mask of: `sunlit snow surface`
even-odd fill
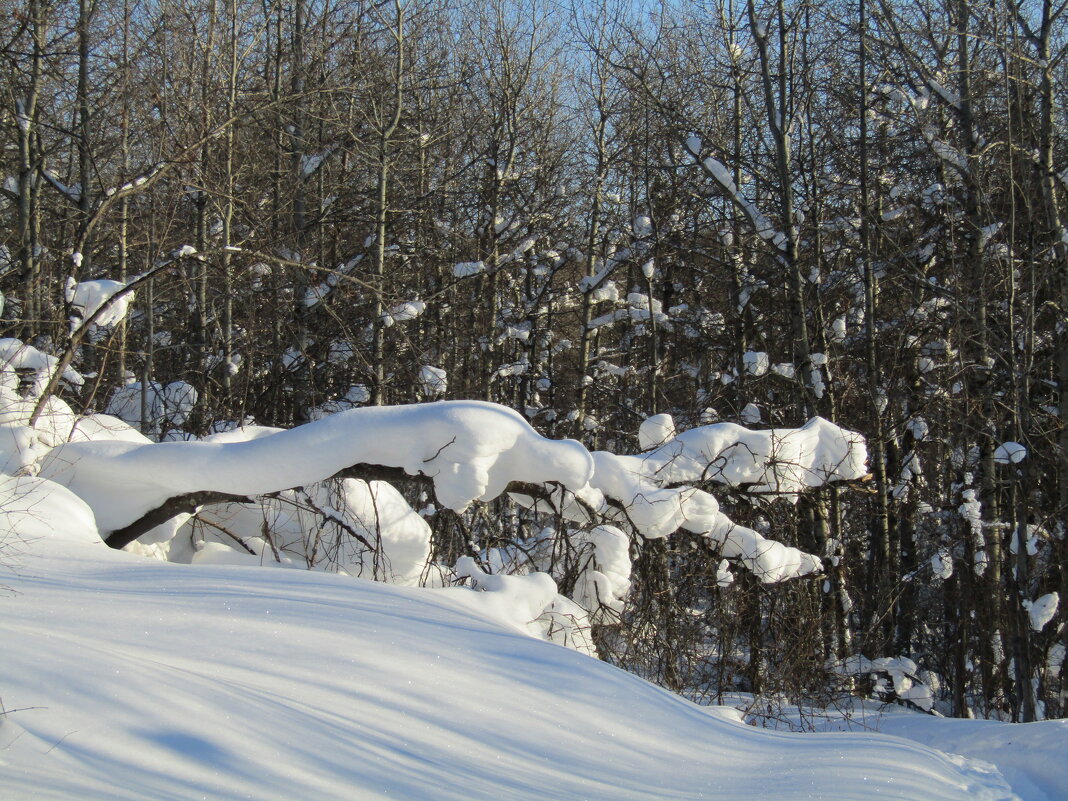
[[[19,568],[4,581],[17,593],[1,599],[2,702],[10,712],[0,724],[0,798],[5,799],[394,799],[605,799],[905,799],[913,801],[1014,798],[1003,778],[987,765],[950,757],[910,741],[869,734],[788,734],[749,727],[697,706],[596,660],[525,635],[495,618],[493,593],[402,588],[300,570],[166,564],[108,550],[96,537],[89,509],[71,493],[46,482],[3,480],[7,546],[18,540]]]
[[[1068,719],[1047,720],[1028,724],[1020,724],[978,719],[948,719],[918,713],[893,704],[854,700],[842,709],[801,709],[789,706],[777,709],[772,716],[750,713],[756,724],[789,730],[824,731],[875,731],[907,738],[950,753],[993,764],[1010,783],[1015,793],[1024,801],[1061,801],[1068,797]],[[752,697],[726,697],[724,701],[745,709],[751,705]]]

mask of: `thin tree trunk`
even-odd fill
[[[385,286],[385,264],[388,228],[391,139],[399,125],[404,108],[405,37],[404,30],[404,10],[400,0],[394,0],[395,27],[391,30],[396,46],[393,80],[393,106],[391,114],[380,126],[378,144],[378,168],[376,182],[375,250],[372,270],[376,291],[374,296],[372,362],[374,372],[372,401],[373,405],[383,405],[386,401],[385,389],[386,381],[385,332],[386,325]]]

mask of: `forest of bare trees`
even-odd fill
[[[1068,589],[1068,210],[1068,4],[1062,0],[829,0],[682,0],[660,3],[498,0],[0,0],[7,24],[0,38],[0,283],[3,333],[70,362],[86,380],[55,388],[75,409],[116,413],[156,439],[202,434],[243,422],[290,427],[348,407],[459,398],[492,400],[518,410],[545,436],[577,438],[591,449],[637,452],[640,421],[666,412],[680,430],[718,420],[794,428],[816,414],[868,437],[871,480],[816,489],[797,499],[756,498],[741,485],[717,492],[733,520],[822,557],[823,574],[772,585],[743,574],[726,587],[716,580],[720,557],[698,536],[632,543],[635,573],[627,615],[595,633],[603,657],[696,699],[740,689],[767,698],[813,698],[849,684],[846,657],[909,657],[944,713],[1024,720],[1068,715],[1068,614],[1036,626],[1035,601]],[[453,555],[534,537],[527,518],[501,507],[432,517],[438,551]],[[122,321],[93,315],[68,288],[91,279],[113,279],[133,293],[132,313]]]

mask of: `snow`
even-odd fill
[[[482,273],[486,271],[486,264],[482,261],[476,261],[472,262],[463,262],[455,264],[453,268],[453,275],[457,278],[463,278],[473,276]]]
[[[940,548],[931,558],[931,565],[934,576],[943,580],[947,580],[953,575],[953,565],[951,553],[945,548]]]
[[[1068,786],[1068,720],[1055,720],[1024,724],[1015,724],[984,720],[943,719],[906,711],[870,710],[853,715],[852,720],[839,722],[835,728],[850,730],[874,730],[938,748],[977,762],[982,761],[995,768],[1009,781],[1014,792],[1024,801],[1056,801],[1064,797],[1064,788]]]
[[[996,463],[1004,465],[1007,464],[1016,464],[1024,460],[1027,456],[1027,448],[1019,443],[1011,441],[1009,441],[1000,445],[994,452],[994,459]]]
[[[359,254],[338,266],[334,271],[327,273],[322,282],[307,289],[302,300],[306,307],[313,308],[330,296],[333,291],[345,277],[350,275],[353,271],[364,259],[364,254]],[[255,288],[262,288],[262,276],[269,273],[270,268],[263,264],[255,265],[252,269]],[[367,245],[373,244],[373,237],[369,237]],[[283,257],[295,256],[297,254],[287,254]]]
[[[100,309],[106,306],[94,322],[98,326],[110,328],[122,321],[126,316],[135,293],[129,292],[112,301],[115,295],[126,288],[126,283],[107,279],[98,279],[75,284],[73,280],[68,278],[67,299],[71,306],[79,310],[82,319],[88,319]]]
[[[769,358],[767,353],[756,351],[748,351],[743,354],[743,363],[747,373],[757,377],[765,375],[768,371],[769,367]]]
[[[671,415],[661,413],[648,417],[640,425],[638,434],[640,447],[644,450],[650,450],[659,446],[670,440],[675,438],[676,434],[674,422]]]
[[[759,406],[753,402],[749,402],[742,410],[739,416],[744,423],[752,425],[760,423],[762,415]]]
[[[631,563],[629,553],[630,542],[625,533],[615,526],[601,525],[580,532],[571,540],[576,549],[587,553],[586,564],[576,581],[574,600],[581,608],[596,613],[596,623],[610,623],[619,619],[623,612],[625,600],[630,587]]]
[[[419,380],[419,385],[424,395],[428,397],[433,397],[444,395],[447,389],[447,373],[444,369],[431,365],[425,365],[420,369]]]
[[[1055,720],[1018,724],[988,720],[948,719],[881,703],[877,704],[853,699],[837,709],[782,708],[776,716],[749,716],[755,724],[768,727],[821,732],[879,732],[939,749],[947,753],[998,772],[1011,784],[1012,790],[1021,801],[1058,801],[1064,797],[1064,788],[1068,786],[1068,720]],[[748,706],[740,698],[733,702],[740,706]]]
[[[865,475],[864,439],[817,417],[801,428],[754,431],[723,422],[678,433],[669,414],[649,417],[639,431],[642,454],[590,453],[575,440],[544,440],[517,413],[490,403],[463,401],[351,410],[290,430],[246,425],[196,441],[152,443],[124,422],[102,414],[81,418],[53,397],[35,428],[27,428],[29,401],[0,383],[0,456],[41,476],[0,476],[0,553],[17,559],[0,624],[5,666],[0,724],[0,799],[56,799],[443,799],[785,799],[937,801],[1049,801],[1068,778],[1064,728],[1029,729],[1026,743],[1049,759],[1033,770],[1015,749],[984,750],[984,742],[962,738],[951,756],[915,742],[871,733],[791,734],[746,727],[732,710],[701,708],[595,659],[591,623],[611,623],[622,613],[630,585],[632,533],[665,537],[681,526],[718,548],[717,585],[729,585],[733,560],[769,583],[819,570],[819,559],[728,521],[703,485],[710,481],[787,494]],[[593,509],[601,521],[576,529],[544,528],[534,549],[568,547],[576,557],[572,597],[564,597],[531,552],[529,570],[502,573],[504,555],[428,567],[431,528],[394,486],[377,480],[322,481],[353,463],[399,467],[434,481],[434,505],[463,506],[498,496],[511,480],[543,485],[564,518],[583,519]],[[193,520],[178,518],[121,552],[108,549],[100,538],[175,494],[204,488],[256,497],[255,502],[210,505]],[[903,656],[851,665],[889,677],[886,688],[924,709],[932,703],[931,683]],[[1058,600],[1052,593],[1031,603],[1031,614],[1053,618]],[[325,551],[332,555],[329,571],[261,568],[314,566]],[[167,548],[172,562],[145,559]],[[275,531],[269,550],[260,531]]]
[[[183,381],[175,381],[163,386],[157,382],[150,382],[145,391],[141,382],[132,382],[116,389],[109,398],[106,410],[107,414],[117,417],[131,426],[142,429],[154,429],[164,424],[169,428],[176,428],[182,426],[191,414],[198,399],[198,393],[192,385]],[[146,396],[148,420],[142,420],[142,396]]]
[[[538,572],[528,575],[513,575],[489,574],[482,570],[472,557],[466,556],[458,559],[454,570],[458,578],[468,578],[476,591],[497,594],[492,599],[498,615],[509,621],[519,631],[530,630],[532,634],[537,631],[537,622],[542,613],[553,601],[557,594],[556,584],[548,574]]]
[[[503,365],[497,368],[495,375],[502,378],[507,377],[512,377],[525,374],[528,370],[530,366],[527,362],[520,361]]]
[[[323,564],[323,551],[340,554],[325,566],[362,575],[366,558],[359,548],[351,555],[337,543],[348,542],[344,534],[364,525],[367,548],[385,547],[389,532],[363,522],[381,513],[371,503],[338,497],[322,481],[353,465],[392,467],[431,479],[439,504],[462,512],[472,501],[496,499],[512,481],[543,486],[546,497],[564,487],[572,494],[552,503],[550,510],[580,523],[625,526],[649,538],[667,537],[681,528],[710,539],[723,558],[735,559],[769,584],[820,570],[820,559],[729,521],[710,494],[694,486],[708,481],[748,486],[750,492],[792,495],[827,481],[855,479],[865,474],[866,452],[862,438],[817,417],[800,429],[753,431],[731,424],[703,426],[672,437],[673,422],[666,416],[648,421],[640,438],[647,444],[666,437],[661,445],[639,456],[591,453],[574,440],[544,440],[516,412],[485,402],[452,401],[401,407],[348,409],[289,431],[246,429],[195,441],[147,443],[135,436],[108,436],[102,441],[63,441],[75,420],[70,414],[45,455],[15,438],[5,448],[8,461],[17,468],[34,462],[39,474],[71,489],[91,507],[104,534],[129,526],[172,497],[207,490],[253,499],[200,512],[199,520],[236,538],[243,548],[261,556],[269,544],[276,562],[312,565]],[[157,557],[186,563],[192,559],[191,537],[178,535],[184,520],[178,517],[140,540]],[[131,384],[128,398],[112,407],[121,417],[141,394]],[[428,544],[428,529],[400,536]],[[588,414],[581,421],[588,431],[599,424]]]
[[[788,379],[794,379],[796,372],[796,367],[791,363],[778,363],[771,366],[771,371],[776,374]]]
[[[1015,727],[1029,750],[1006,748],[1006,728],[916,716],[896,726],[912,740],[871,733],[793,734],[744,726],[733,711],[701,708],[604,663],[528,636],[502,608],[506,594],[548,594],[546,579],[509,585],[466,565],[485,591],[399,587],[306,571],[153,562],[105,548],[96,536],[91,510],[68,491],[39,479],[2,480],[4,523],[24,539],[22,563],[0,624],[5,650],[4,704],[9,713],[0,719],[1,796],[13,799],[274,799],[533,799],[623,801],[766,798],[853,801],[875,797],[905,801],[1035,801],[1056,798],[1065,773],[1063,721]],[[959,734],[952,750],[981,756],[982,762],[948,755],[915,741],[925,736],[938,742],[942,729]],[[1012,789],[991,762],[1015,778]]]
[[[720,512],[718,502],[710,493],[684,485],[711,482],[746,486],[750,492],[792,494],[828,481],[851,480],[865,476],[867,454],[862,438],[818,417],[800,428],[753,431],[731,423],[712,424],[685,431],[645,454],[628,456],[599,451],[593,454],[595,466],[589,489],[616,503],[622,511],[602,510],[608,519],[625,519],[647,538],[666,537],[680,528],[709,538],[725,557],[737,559],[767,584],[816,572],[822,567],[818,557],[767,539],[754,530],[735,524]],[[661,418],[649,423],[643,438],[647,443],[667,429],[667,420]],[[587,502],[597,506],[595,494]]]
[[[426,306],[425,302],[417,300],[403,302],[389,309],[388,318],[390,326],[394,322],[405,322],[417,318],[426,310]]]
[[[923,417],[917,416],[905,422],[905,428],[915,440],[920,441],[926,439],[930,432],[929,425]]]
[[[112,442],[68,443],[54,449],[42,463],[42,474],[72,489],[94,508],[101,530],[112,531],[124,527],[174,495],[208,489],[238,495],[260,495],[318,482],[354,464],[385,465],[432,477],[439,501],[460,512],[475,500],[497,498],[511,480],[538,483],[553,480],[576,490],[584,486],[591,476],[593,461],[586,449],[573,440],[552,441],[542,438],[515,412],[493,404],[473,401],[442,402],[433,404],[351,409],[269,437],[243,442],[168,442],[146,445]],[[128,488],[123,496],[115,497],[115,484]]]
[[[702,162],[703,166],[728,193],[733,195],[737,195],[737,188],[730,171],[721,161],[712,157],[708,157]]]
[[[1029,614],[1031,630],[1036,631],[1041,631],[1056,615],[1059,602],[1059,593],[1051,592],[1040,597],[1034,601],[1024,600],[1023,605]]]
[[[29,384],[29,393],[35,397],[39,396],[59,362],[56,357],[46,354],[16,338],[0,338],[0,385],[15,389],[20,384],[20,373],[33,374],[27,380]],[[74,368],[66,367],[62,376],[65,381],[74,386],[82,386],[84,379]]]
[[[308,414],[309,420],[318,420],[329,415],[359,406],[369,401],[371,397],[370,389],[363,385],[351,385],[342,397],[330,400],[309,409]]]
[[[873,679],[877,694],[881,697],[893,697],[929,712],[933,705],[932,688],[918,677],[924,674],[913,660],[907,657],[883,657],[872,660],[858,654],[832,664],[831,668],[837,675],[852,677],[868,674]]]
[[[81,184],[65,185],[55,173],[48,169],[43,169],[40,174],[58,191],[69,198],[73,203],[79,203],[81,196]]]
[[[981,532],[982,525],[981,514],[981,502],[977,499],[975,490],[971,488],[962,491],[962,498],[963,502],[958,509],[959,513],[968,523],[971,530],[976,533]]]
[[[646,215],[637,215],[632,222],[632,230],[635,235],[639,237],[646,237],[651,236],[654,232],[654,227],[651,218]]]
[[[302,177],[307,178],[316,172],[327,158],[333,153],[334,148],[330,148],[320,153],[312,154],[301,154],[299,161],[299,171]]]
[[[797,493],[808,487],[821,486],[828,481],[856,480],[867,476],[867,450],[862,437],[816,416],[801,428],[752,430],[730,423],[719,423],[687,430],[644,457],[644,470],[666,482],[689,482],[707,479],[730,485],[747,484],[751,492]]]

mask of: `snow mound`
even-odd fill
[[[5,656],[4,704],[15,712],[0,724],[3,799],[142,800],[148,798],[290,801],[295,798],[523,801],[671,801],[694,798],[859,801],[874,798],[904,801],[1009,801],[1015,798],[997,771],[905,740],[873,734],[793,735],[756,729],[701,709],[628,673],[523,634],[495,619],[494,597],[514,591],[547,596],[549,584],[482,592],[404,588],[313,572],[157,563],[88,543],[66,542],[36,545],[0,620]],[[60,488],[37,505],[48,525],[62,527],[62,510],[78,504]]]

